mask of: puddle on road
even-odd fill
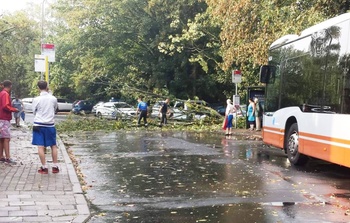
[[[286,157],[278,153],[267,152],[261,141],[246,140],[242,137],[232,137],[235,139],[227,139],[221,135],[213,133],[128,132],[106,133],[80,133],[71,137],[62,137],[73,152],[78,161],[86,182],[89,188],[86,192],[86,196],[91,202],[95,216],[88,222],[92,223],[101,222],[172,222],[176,223],[191,222],[220,222],[224,223],[241,222],[292,222],[294,218],[290,213],[293,208],[282,208],[276,213],[276,207],[263,204],[267,202],[283,201],[294,202],[302,202],[306,199],[294,190],[288,191],[284,190],[290,184],[277,175],[268,175],[263,169],[273,161],[275,168],[285,168],[289,167]]]

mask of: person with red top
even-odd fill
[[[10,158],[10,125],[11,127],[10,121],[12,118],[12,112],[18,112],[18,109],[11,106],[11,102],[10,93],[12,86],[12,82],[6,79],[3,83],[3,89],[0,93],[0,157],[0,161],[10,164],[17,164],[14,160]],[[5,157],[3,157],[3,152],[5,152]]]

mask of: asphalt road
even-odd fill
[[[67,116],[71,113],[69,112],[58,112],[55,116],[55,122],[58,123],[67,119]],[[34,116],[33,117],[33,113],[27,112],[25,114],[25,123],[32,125]],[[75,117],[79,118],[79,116],[77,115],[72,116]]]
[[[218,133],[156,132],[149,132],[143,128],[134,132],[121,131],[109,133],[101,132],[79,132],[61,136],[69,151],[74,154],[80,175],[85,183],[83,187],[90,202],[94,214],[89,223],[106,222],[165,222],[169,223],[198,222],[219,222],[223,223],[258,222],[350,222],[349,211],[350,184],[349,169],[314,160],[304,167],[297,168],[290,165],[284,153],[277,149],[268,147],[261,142],[250,137],[239,135],[227,138]]]

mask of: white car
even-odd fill
[[[96,111],[97,107],[98,107],[104,104],[104,103],[105,102],[101,101],[99,102],[93,106],[91,113],[95,115],[96,115]]]
[[[115,120],[122,119],[129,119],[136,116],[136,108],[124,102],[106,102],[96,108],[96,116],[100,118],[115,119]]]
[[[27,112],[32,112],[32,102],[34,98],[23,98],[22,100],[24,108],[24,111]]]
[[[192,113],[194,119],[204,119],[207,115],[204,113],[197,111],[196,112],[193,110],[193,106],[194,107],[202,106],[202,108],[208,104],[204,101],[200,100],[188,100],[186,101],[177,101],[175,102],[173,112],[174,110],[174,119],[181,120],[191,119],[191,116],[189,116],[189,113]]]
[[[164,103],[166,102],[164,101],[159,101],[155,103],[152,108],[151,117],[157,118],[155,117],[160,117],[160,116],[159,110],[160,108],[163,104]]]
[[[66,99],[58,98],[57,99],[57,103],[58,101],[57,107],[58,105],[56,112],[67,111],[71,111],[73,107],[73,104]]]

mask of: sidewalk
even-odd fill
[[[36,147],[31,144],[31,130],[23,126],[19,128],[12,127],[11,132],[12,136],[10,144],[11,157],[17,160],[17,164],[12,166],[0,162],[0,222],[75,222],[80,223],[85,222],[89,219],[90,213],[88,205],[83,193],[77,176],[72,163],[61,140],[57,139],[60,173],[56,174],[52,174],[50,165],[52,161],[50,150],[48,148],[47,160],[50,174],[44,175],[37,173],[40,163]]]

